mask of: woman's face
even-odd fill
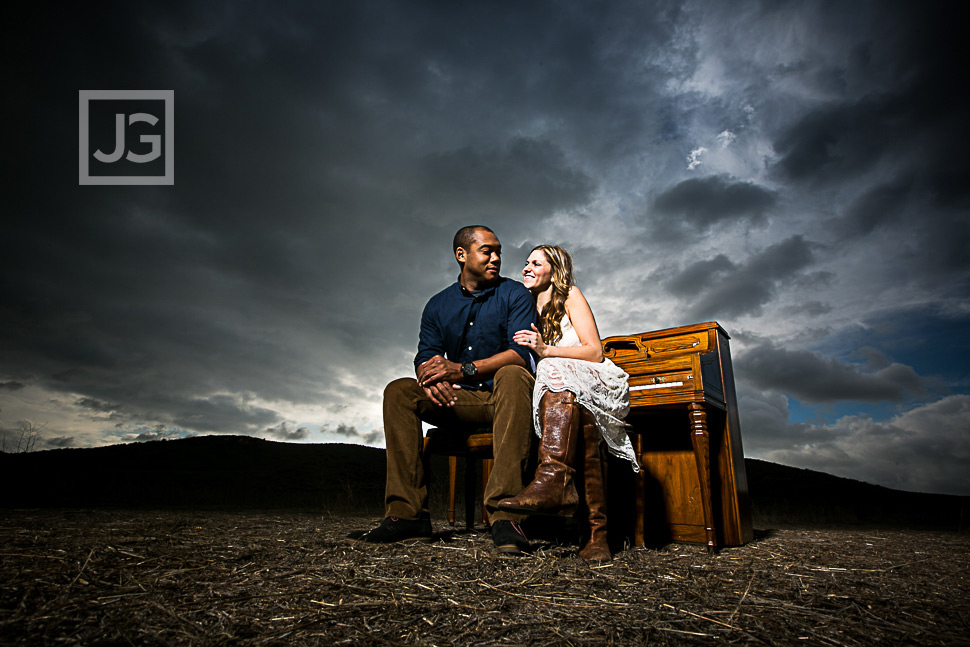
[[[552,268],[545,254],[540,250],[533,250],[527,260],[525,266],[522,272],[524,286],[534,293],[539,293],[543,291],[552,284]]]

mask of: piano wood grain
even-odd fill
[[[635,544],[668,540],[705,543],[712,551],[721,546],[743,545],[753,537],[728,335],[716,321],[649,332],[603,339],[604,355],[630,374],[631,436],[642,470],[637,480]],[[646,490],[660,492],[660,498],[644,496]],[[684,412],[672,418],[671,411]]]

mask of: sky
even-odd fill
[[[14,450],[26,420],[36,431],[36,449],[94,446],[205,434],[240,434],[291,442],[347,442],[382,447],[381,390],[393,378],[412,374],[421,309],[428,298],[457,278],[451,238],[463,224],[487,224],[504,243],[503,274],[517,278],[530,248],[544,242],[568,248],[603,337],[717,320],[730,335],[745,455],[906,490],[970,495],[970,189],[968,85],[960,65],[957,3],[873,1],[440,2],[356,0],[343,2],[206,2],[31,3],[5,12],[4,210],[0,250],[0,431],[6,451]],[[83,90],[174,90],[174,185],[79,185],[79,93]]]

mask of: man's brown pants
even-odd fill
[[[461,423],[492,425],[494,463],[484,496],[491,524],[501,520],[520,520],[523,515],[497,510],[497,502],[518,494],[525,487],[524,476],[532,440],[532,396],[534,378],[524,367],[511,365],[502,367],[495,375],[493,391],[456,390],[457,401],[451,408],[435,405],[414,378],[401,378],[390,383],[384,391],[383,414],[387,453],[387,473],[385,498],[386,516],[407,519],[429,518],[427,477],[422,459],[423,437],[421,421],[437,426]]]

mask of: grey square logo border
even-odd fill
[[[174,90],[79,90],[79,185],[174,185]],[[89,171],[89,101],[94,100],[165,100],[165,114],[164,118],[165,128],[164,160],[165,176],[90,176]]]

